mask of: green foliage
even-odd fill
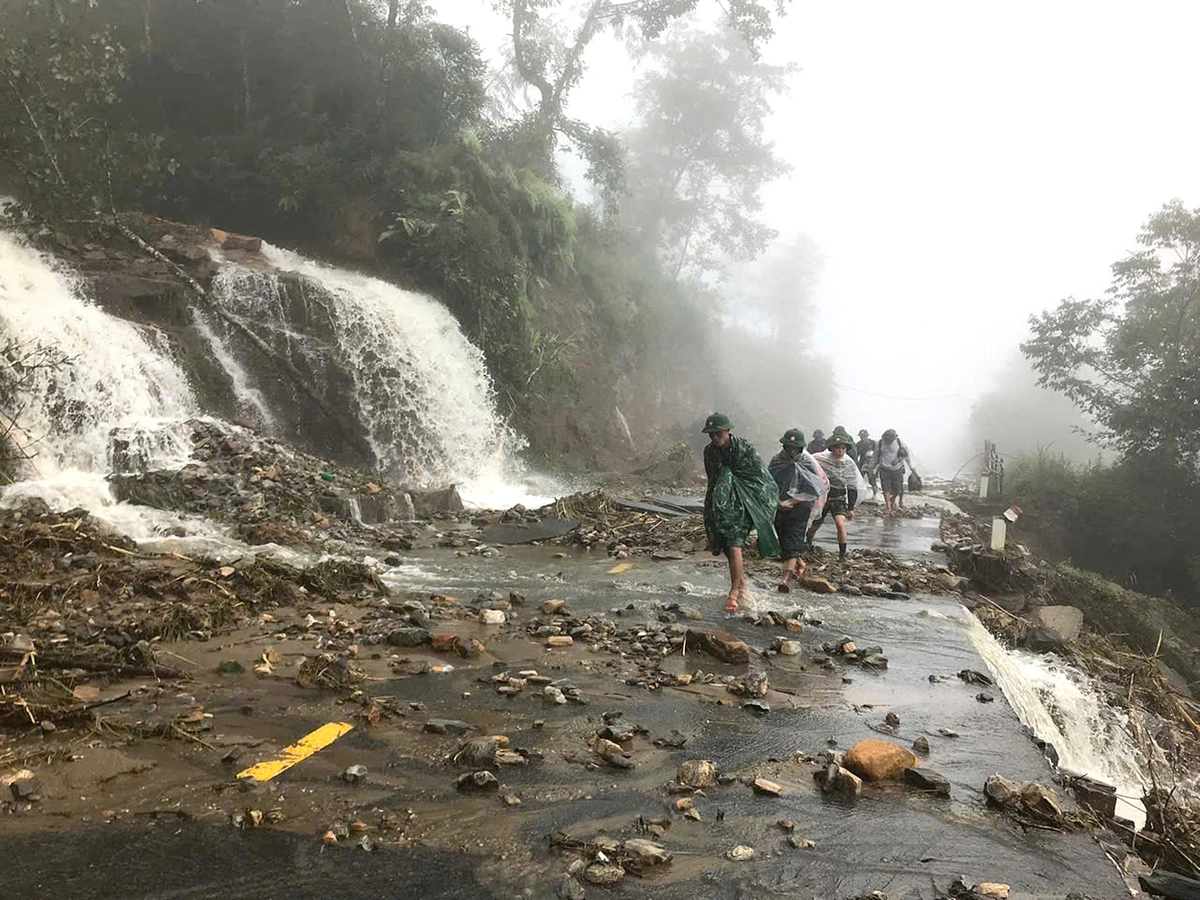
[[[17,220],[91,222],[101,213],[113,210],[116,199],[133,185],[155,183],[161,173],[157,152],[162,139],[157,134],[131,132],[117,97],[126,76],[129,55],[116,29],[89,0],[0,0],[0,163],[13,172],[24,187],[21,202],[7,212]]]
[[[1126,454],[1161,447],[1173,458],[1194,467],[1200,457],[1200,210],[1188,210],[1176,199],[1152,216],[1137,239],[1144,249],[1115,264],[1109,298],[1101,300],[1064,300],[1056,309],[1031,318],[1033,337],[1021,346],[1039,374],[1039,383],[1065,394],[1098,424],[1102,441]]]
[[[1196,511],[1200,502],[1200,488],[1190,471],[1161,451],[1132,455],[1111,466],[1075,466],[1062,455],[1040,450],[1013,463],[1006,473],[1005,489],[1006,499],[1033,513],[1045,524],[1063,550],[1075,563],[1142,591],[1167,594],[1188,605],[1200,605],[1200,552],[1196,551],[1198,534]]]
[[[758,220],[761,187],[787,170],[764,135],[772,98],[783,91],[792,68],[763,64],[738,32],[726,29],[715,34],[680,30],[647,52],[655,64],[639,81],[635,90],[640,121],[627,135],[630,151],[629,193],[623,201],[623,217],[655,247],[675,273],[698,277],[723,271],[727,261],[754,259],[776,235]]]
[[[528,169],[514,167],[495,157],[472,133],[425,153],[397,153],[385,180],[396,187],[385,199],[390,223],[380,236],[380,253],[384,262],[437,292],[487,350],[504,394],[524,410],[543,398],[542,383],[560,372],[570,355],[571,339],[551,334],[541,323],[536,300],[549,279],[565,277],[572,269],[576,235],[575,213],[568,200]]]

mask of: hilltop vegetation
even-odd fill
[[[640,14],[618,20],[616,4],[598,3],[590,30],[559,34],[524,0],[507,5],[514,18],[513,69],[497,78],[468,34],[440,23],[425,4],[358,0],[121,0],[0,0],[0,184],[21,201],[9,213],[34,225],[101,232],[117,211],[130,209],[247,232],[428,291],[446,303],[485,352],[503,409],[546,455],[572,454],[593,465],[631,452],[612,438],[613,407],[620,407],[645,448],[687,435],[717,400],[745,410],[722,386],[739,363],[728,359],[728,347],[750,344],[768,378],[803,376],[817,402],[802,412],[809,421],[828,419],[827,377],[809,350],[729,324],[723,314],[740,300],[721,287],[727,267],[761,254],[777,236],[757,219],[761,189],[784,169],[762,131],[772,100],[783,90],[786,71],[761,62],[755,47],[770,31],[770,16],[755,2],[734,3],[716,33],[691,32],[679,21],[679,4],[648,2]],[[587,40],[606,27],[655,48],[639,88],[638,122],[626,136],[569,117],[567,97],[584,74],[579,57]],[[565,146],[586,157],[596,201],[585,205],[564,184],[555,161]],[[530,110],[513,112],[506,85],[514,81],[536,88],[542,100]],[[781,283],[772,304],[800,312],[808,295]]]

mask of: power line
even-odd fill
[[[934,396],[918,397],[897,396],[858,388],[833,381],[833,385],[837,388],[884,399],[906,401],[935,401],[955,399],[966,402],[969,398],[963,395],[955,393]]]

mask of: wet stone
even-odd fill
[[[499,787],[499,782],[495,775],[488,771],[478,771],[470,773],[465,773],[456,780],[457,790],[469,792],[484,792],[497,791]]]
[[[612,885],[621,881],[625,875],[625,871],[621,866],[601,863],[593,863],[584,870],[584,877],[589,883],[600,885]]]
[[[680,785],[695,788],[707,788],[716,784],[717,776],[717,767],[709,760],[690,760],[683,763],[678,767],[676,779]]]
[[[426,733],[437,734],[444,734],[461,735],[466,733],[471,730],[471,726],[467,723],[460,720],[438,719],[430,719],[424,725],[422,730]]]
[[[426,628],[399,628],[387,633],[387,643],[393,646],[410,647],[421,646],[432,642],[432,635]]]
[[[949,780],[939,773],[930,770],[917,768],[907,768],[904,772],[906,784],[921,791],[944,797],[951,797],[951,786]]]

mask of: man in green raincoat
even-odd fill
[[[704,451],[704,461],[708,484],[704,508],[704,519],[709,549],[715,555],[725,554],[729,562],[731,585],[725,609],[730,612],[738,610],[739,600],[746,600],[747,591],[742,550],[751,530],[757,530],[759,556],[778,557],[781,549],[773,526],[778,497],[778,487],[749,440],[731,435],[733,426],[728,416],[715,412],[707,418],[702,431],[711,438]]]

